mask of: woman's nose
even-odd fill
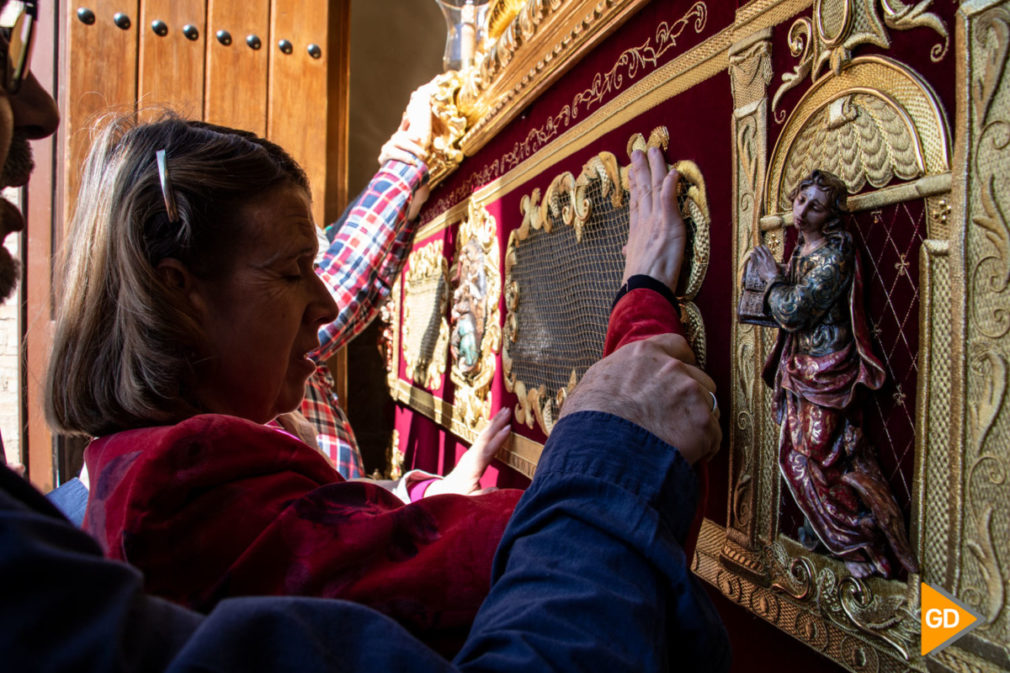
[[[327,286],[318,274],[314,274],[315,278],[313,285],[313,291],[315,294],[310,310],[313,311],[311,318],[315,324],[324,325],[329,323],[336,319],[338,313],[337,309],[337,305],[330,292]]]
[[[18,93],[8,98],[13,116],[13,128],[22,130],[29,139],[38,139],[46,137],[56,132],[59,122],[59,113],[55,102],[51,95],[42,87],[34,75],[29,73],[28,77],[24,80]]]

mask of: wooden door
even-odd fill
[[[81,166],[89,146],[96,118],[104,114],[140,111],[142,118],[153,118],[166,106],[188,117],[248,130],[267,137],[288,149],[306,170],[313,190],[315,220],[321,224],[336,218],[346,201],[346,167],[349,0],[87,0],[62,6],[59,17],[53,9],[47,26],[49,60],[60,63],[55,79],[62,82],[58,98],[63,119],[57,141],[57,163],[43,175],[36,171],[32,191],[44,195],[47,187],[58,205],[52,228],[52,245],[46,240],[30,248],[26,260],[28,289],[24,341],[27,354],[24,453],[32,481],[43,491],[55,485],[53,439],[44,421],[40,400],[46,360],[51,344],[51,253],[61,245],[64,227],[75,206]],[[280,40],[287,40],[292,46],[289,53]],[[51,36],[66,35],[62,44]]]

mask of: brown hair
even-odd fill
[[[54,344],[47,374],[45,399],[47,420],[58,432],[96,436],[128,428],[177,421],[199,412],[186,396],[193,383],[194,356],[202,340],[201,331],[189,311],[155,272],[161,259],[176,258],[198,277],[211,278],[230,270],[228,253],[243,242],[242,207],[275,188],[294,184],[309,193],[307,178],[296,162],[280,147],[247,132],[179,118],[169,113],[154,123],[139,124],[135,114],[104,120],[84,166],[76,212],[71,220],[61,260]],[[156,151],[165,149],[170,183],[177,204],[178,220],[169,221],[156,164]]]

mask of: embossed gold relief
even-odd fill
[[[962,95],[966,100],[968,149],[966,168],[968,186],[964,201],[967,341],[966,355],[963,475],[963,524],[956,594],[983,616],[984,624],[970,634],[964,647],[994,663],[1010,667],[1010,616],[1007,609],[1007,592],[1010,579],[1010,501],[1007,495],[1010,481],[1010,431],[1006,413],[1010,398],[1010,259],[1010,82],[1007,75],[1010,44],[1010,2],[1001,2],[989,7],[973,6],[963,28],[967,51]]]
[[[773,480],[763,479],[760,471],[762,438],[760,428],[769,424],[765,388],[757,376],[765,354],[760,331],[753,325],[733,321],[731,339],[734,350],[730,357],[732,386],[730,391],[732,415],[729,427],[729,467],[730,480],[727,533],[720,554],[725,564],[753,576],[762,576],[766,573],[759,542],[759,534],[769,535],[769,508],[758,504],[777,500],[777,492],[773,487],[769,493],[764,482],[777,483]],[[735,181],[734,268],[741,268],[755,233],[755,222],[759,212],[760,177],[764,175],[767,152],[767,88],[772,78],[771,55],[771,29],[765,29],[731,47],[729,59],[734,108],[733,120]],[[730,283],[734,293],[731,305],[737,305],[740,283]]]
[[[941,36],[943,41],[932,46],[930,53],[933,62],[943,59],[949,48],[949,34],[943,21],[935,14],[927,11],[933,0],[921,0],[911,7],[900,0],[815,0],[812,17],[798,19],[790,28],[788,38],[791,54],[801,60],[793,72],[782,75],[783,83],[776,92],[772,102],[772,110],[778,123],[783,123],[785,113],[780,117],[775,111],[784,93],[800,84],[808,74],[815,81],[827,64],[836,76],[852,58],[852,52],[862,44],[871,44],[887,49],[891,43],[887,28],[902,31],[926,26]]]
[[[446,318],[448,299],[448,270],[441,239],[414,250],[408,259],[408,267],[404,276],[403,334],[402,353],[408,376],[415,382],[429,389],[439,389],[446,365],[449,330]]]
[[[490,385],[495,371],[496,355],[500,350],[501,334],[499,303],[501,283],[499,268],[499,251],[496,221],[487,210],[471,201],[467,217],[459,226],[455,257],[450,273],[453,285],[453,292],[450,313],[451,327],[450,346],[452,357],[451,380],[456,384],[455,399],[456,411],[463,423],[475,431],[490,417],[491,406]]]
[[[595,306],[600,332],[588,338],[592,346],[572,355],[586,367],[600,357],[610,298],[617,289],[622,264],[618,253],[627,235],[627,167],[620,167],[615,156],[604,151],[587,162],[578,177],[566,172],[556,176],[542,196],[539,188],[521,198],[522,225],[510,234],[505,259],[505,295],[506,315],[503,336],[502,362],[506,389],[517,394],[516,420],[532,428],[534,421],[548,435],[566,397],[582,374],[576,366],[555,377],[552,385],[543,382],[541,366],[529,365],[528,374],[520,374],[517,352],[533,352],[539,358],[550,357],[550,348],[561,348],[545,325],[552,310],[534,301],[533,296],[553,292],[553,288],[520,283],[520,253],[540,237],[557,235],[557,226],[572,231],[574,248],[554,249],[551,264],[560,266],[555,272],[580,277],[579,262],[582,258],[609,266],[582,269],[585,276],[593,278],[594,288],[585,292],[603,297]],[[685,161],[674,164],[683,177],[679,199],[691,239],[678,292],[682,299],[682,319],[687,337],[701,363],[706,353],[704,326],[700,311],[691,301],[699,290],[709,263],[710,220],[703,176],[695,164]],[[647,140],[638,133],[628,142],[628,152],[653,146],[665,148],[669,140],[666,128],[656,128]],[[522,306],[538,315],[538,320],[521,321],[520,314]],[[593,247],[579,249],[589,235],[592,226]],[[564,334],[566,344],[578,338],[572,334]],[[581,316],[579,323],[588,323],[589,315]],[[559,265],[570,260],[574,268]],[[594,220],[595,216],[613,219]]]
[[[459,105],[473,125],[468,135],[479,133],[489,137],[514,117],[529,100],[557,78],[566,66],[574,62],[603,36],[608,27],[613,27],[643,4],[645,0],[605,0],[593,3],[563,2],[556,0],[527,0],[505,29],[495,26],[501,33],[475,68],[468,73],[460,94]]]
[[[431,147],[427,161],[430,174],[430,184],[436,184],[455,169],[463,161],[463,151],[458,145],[466,130],[467,121],[457,108],[456,98],[463,81],[459,73],[452,70],[436,78],[434,92],[431,99],[431,107],[434,118]]]
[[[788,193],[808,171],[818,167],[840,175],[851,193],[859,191],[867,183],[880,188],[895,178],[907,179],[948,172],[950,165],[947,132],[942,109],[928,85],[912,71],[897,63],[880,57],[854,59],[839,75],[822,78],[805,94],[792,113],[792,122],[782,131],[771,157],[765,199],[765,211],[770,214],[789,209]]]

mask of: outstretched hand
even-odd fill
[[[632,153],[629,171],[630,198],[629,211],[629,236],[624,251],[626,259],[622,283],[634,275],[648,275],[659,281],[675,292],[683,262],[687,233],[677,200],[677,188],[680,177],[675,169],[667,170],[665,159],[659,148],[651,147],[647,155],[637,150]]]
[[[560,418],[581,411],[599,411],[619,416],[644,428],[676,448],[690,464],[710,458],[718,451],[722,436],[718,420],[719,414],[713,403],[714,381],[694,364],[694,356],[685,339],[679,335],[667,333],[625,345],[590,367],[563,405]]]
[[[452,471],[444,478],[431,484],[425,492],[425,497],[446,493],[452,493],[465,495],[476,494],[482,490],[479,481],[497,451],[503,446],[509,435],[511,414],[509,408],[501,408],[480,433],[472,445],[462,457]]]

